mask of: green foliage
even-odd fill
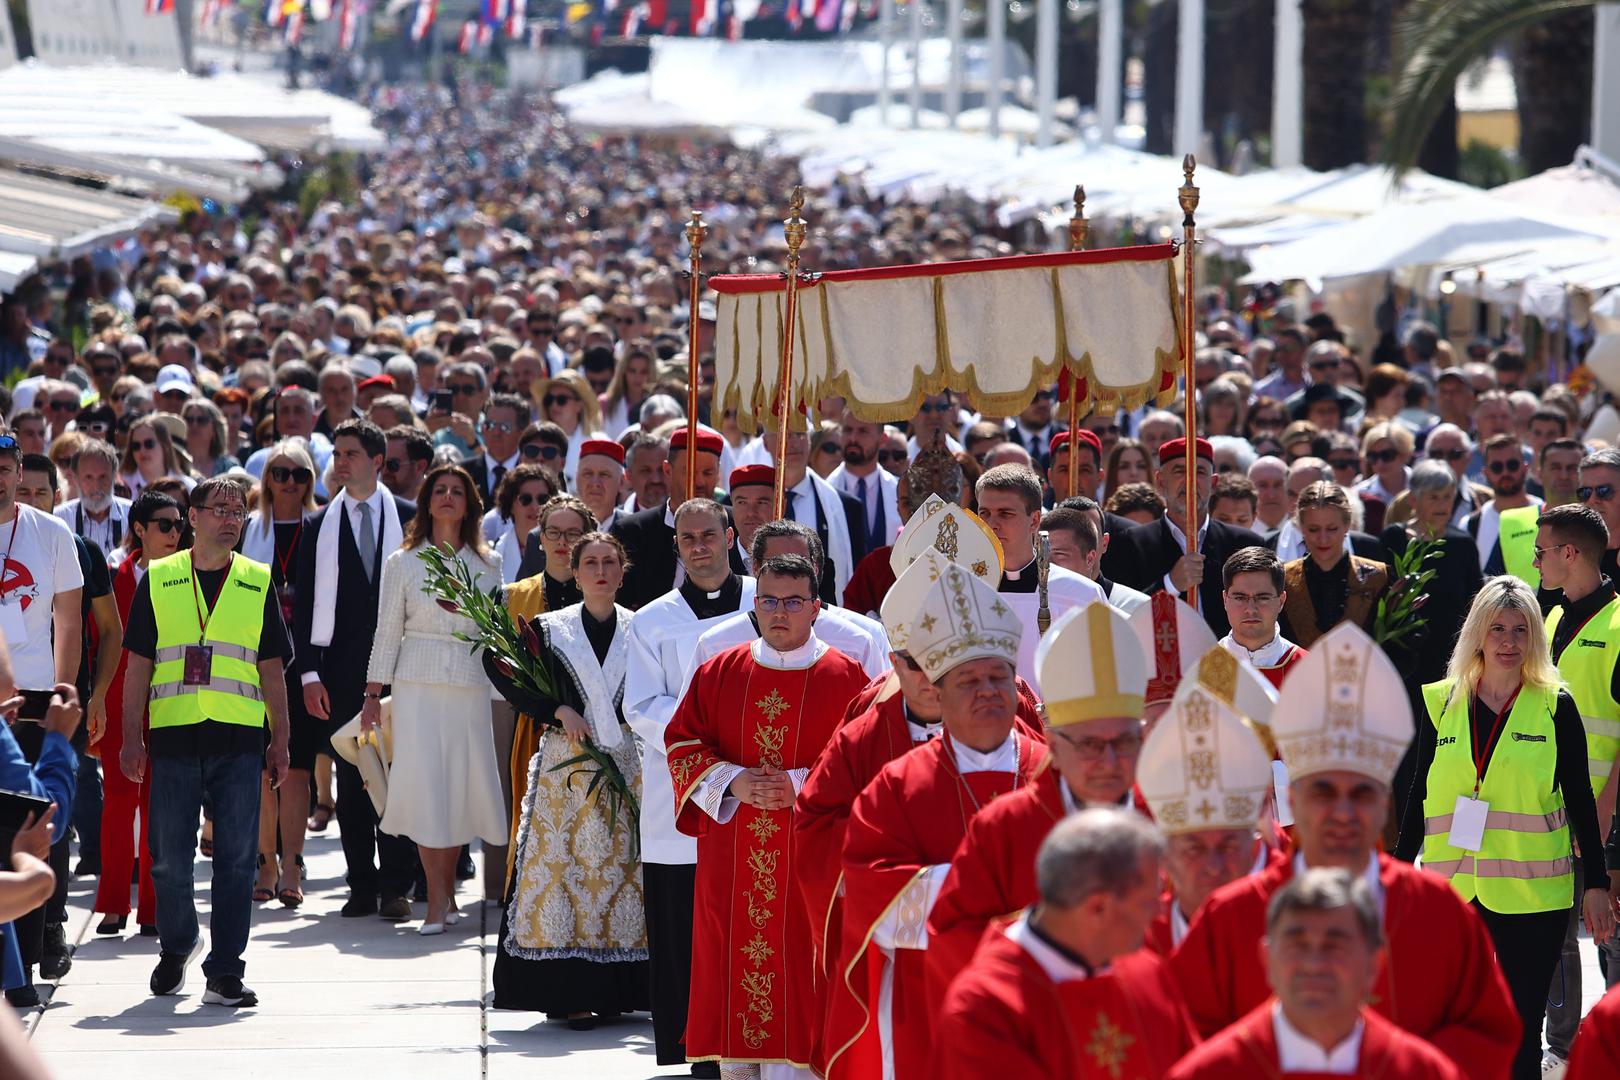
[[[359,184],[356,161],[353,154],[340,153],[331,155],[306,173],[299,184],[297,200],[301,216],[307,220],[322,203],[330,200],[351,206],[358,196]]]
[[[1419,613],[1428,601],[1427,589],[1438,570],[1426,566],[1429,561],[1441,556],[1444,542],[1442,537],[1413,538],[1402,553],[1395,556],[1392,566],[1395,577],[1384,597],[1379,600],[1373,634],[1375,641],[1385,646],[1399,642],[1427,626],[1427,619]]]
[[[1523,171],[1513,156],[1501,149],[1477,139],[1470,139],[1462,151],[1459,172],[1461,181],[1482,188],[1492,188],[1520,178]]]

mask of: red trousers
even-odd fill
[[[150,779],[137,785],[123,775],[119,762],[122,740],[121,724],[110,716],[107,730],[96,747],[102,762],[104,797],[101,819],[101,872],[93,908],[98,913],[125,916],[130,913],[130,882],[138,845],[139,875],[137,894],[137,924],[156,925],[155,891],[151,874],[152,859],[148,846],[148,826],[150,795]],[[139,814],[139,834],[137,842],[135,831],[137,810]]]

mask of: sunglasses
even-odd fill
[[[947,402],[945,403],[925,403],[920,406],[918,410],[918,415],[937,413],[946,413],[952,411],[956,407],[952,404]]]
[[[48,407],[50,412],[63,413],[77,412],[80,407],[79,403],[75,401],[51,401]]]
[[[121,373],[121,367],[118,363],[107,365],[93,364],[91,369],[94,376],[105,378],[115,378]]]
[[[1591,501],[1595,497],[1600,501],[1608,501],[1613,498],[1617,490],[1615,485],[1609,484],[1602,484],[1595,486],[1583,486],[1576,489],[1577,499],[1583,503]],[[0,449],[5,448],[3,443],[0,443]]]
[[[539,459],[547,461],[554,461],[562,455],[563,451],[555,446],[535,443],[528,443],[521,448],[521,453],[524,458],[530,460]]]
[[[492,420],[484,420],[481,425],[482,430],[488,432],[512,433],[515,429],[515,425],[507,422],[503,422]]]
[[[148,523],[149,527],[155,527],[164,534],[172,534],[180,532],[184,525],[178,518],[154,518]]]
[[[1368,462],[1373,465],[1390,463],[1398,459],[1400,455],[1397,449],[1385,449],[1368,452],[1366,456]]]
[[[387,472],[397,472],[405,467],[405,463],[402,459],[389,458],[385,458],[384,469]]]
[[[110,429],[111,425],[106,421],[97,420],[84,422],[80,424],[82,430],[92,434],[101,435],[107,434]]]
[[[543,504],[548,501],[552,496],[551,494],[541,495],[537,495],[527,492],[521,492],[515,498],[516,503],[524,507],[528,507],[538,504]]]
[[[189,415],[184,418],[188,426],[195,427],[203,427],[210,426],[212,422],[211,418],[205,414],[194,414]]]
[[[1431,460],[1437,460],[1452,463],[1469,459],[1472,451],[1457,449],[1448,451],[1443,450],[1431,451],[1428,455]]]
[[[877,455],[879,462],[901,462],[908,459],[908,452],[904,450],[880,450]]]
[[[1330,460],[1330,467],[1335,470],[1347,470],[1359,468],[1359,461],[1354,458],[1342,458]]]
[[[562,395],[548,394],[543,398],[543,403],[547,408],[564,406],[579,403],[580,399],[572,395]]]
[[[829,454],[842,454],[842,445],[831,443],[824,443],[817,452]]]
[[[0,435],[0,450],[9,450],[17,448],[19,444],[17,440],[14,436],[8,434],[6,435]]]
[[[463,396],[470,396],[475,395],[479,392],[479,388],[474,384],[447,384],[446,388],[451,391],[454,395]]]
[[[1487,466],[1488,471],[1494,475],[1500,475],[1506,473],[1517,473],[1524,466],[1520,459],[1508,459],[1491,462]]]
[[[149,437],[141,440],[130,440],[130,446],[134,449],[150,450],[158,448],[160,444],[156,438]]]
[[[287,483],[290,479],[304,485],[309,483],[314,476],[310,469],[303,467],[272,466],[269,470],[271,478],[275,483]]]

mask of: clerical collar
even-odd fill
[[[1235,640],[1234,636],[1229,633],[1218,643],[1238,659],[1246,660],[1255,667],[1262,669],[1277,666],[1294,646],[1275,629],[1271,640],[1257,649],[1251,650]]]
[[[741,607],[742,582],[739,576],[732,571],[718,589],[711,592],[703,589],[688,578],[679,586],[679,593],[698,619],[707,619],[734,613]]]
[[[1004,572],[998,591],[1006,593],[1033,593],[1037,591],[1039,582],[1039,573],[1036,559],[1032,559],[1018,570],[1008,570]]]
[[[766,667],[784,670],[800,670],[812,666],[828,650],[828,646],[817,638],[812,629],[805,643],[789,651],[779,651],[766,642],[763,637],[755,639],[751,644],[751,654],[756,663]]]
[[[1365,1020],[1359,1017],[1349,1035],[1331,1049],[1325,1050],[1318,1043],[1301,1033],[1288,1022],[1280,1002],[1274,1002],[1270,1010],[1280,1070],[1284,1073],[1294,1072],[1349,1076],[1357,1074]]]
[[[930,741],[938,737],[943,731],[941,720],[927,721],[922,721],[915,719],[910,709],[903,706],[903,710],[910,735],[913,743],[920,743]]]
[[[1002,744],[987,752],[980,752],[964,745],[956,739],[951,740],[959,770],[962,774],[993,771],[1017,773],[1019,764],[1019,752],[1016,729],[1013,729]]]
[[[1108,971],[1108,965],[1095,971],[1079,956],[1054,940],[1033,923],[1031,913],[1027,911],[1023,917],[1009,926],[1005,932],[1008,938],[1021,946],[1054,983],[1083,981]]]
[[[1134,810],[1132,792],[1128,789],[1119,800],[1112,804],[1094,804],[1083,802],[1076,797],[1065,780],[1059,776],[1058,783],[1061,800],[1065,814],[1072,814],[1084,809],[1098,807],[1113,809]]]

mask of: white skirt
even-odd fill
[[[379,826],[385,833],[407,837],[426,848],[458,848],[478,837],[498,846],[507,843],[507,813],[495,749],[488,689],[396,681],[392,688],[392,729],[393,759],[390,767],[388,800]]]

